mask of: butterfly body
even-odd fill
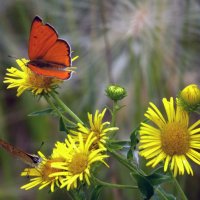
[[[58,35],[56,31],[51,25],[47,24],[43,24],[42,20],[40,17],[36,16],[33,21],[32,24],[30,33],[29,44],[29,49],[28,53],[30,61],[26,65],[34,72],[40,75],[51,77],[55,77],[59,79],[65,80],[70,78],[71,74],[72,73],[70,69],[71,65],[71,52],[69,44],[64,40],[59,38],[58,39]]]
[[[0,140],[0,147],[1,147],[11,154],[12,155],[18,158],[30,166],[35,167],[41,162],[41,158],[38,156],[34,154],[31,154],[27,153],[24,151],[16,147],[15,147],[12,145],[1,139]]]
[[[33,66],[45,69],[52,70],[58,69],[60,70],[64,70],[65,66],[65,65],[59,63],[53,62],[51,62],[51,63],[42,59],[34,59],[36,60],[32,60],[28,62],[29,65],[33,65]]]

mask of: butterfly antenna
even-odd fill
[[[44,141],[42,141],[40,145],[39,150],[41,150],[43,145],[44,145]]]
[[[17,59],[17,56],[8,55],[8,57],[13,59]]]
[[[16,57],[18,56],[14,56],[8,55],[8,57],[16,60],[19,58]],[[24,65],[27,65],[27,62],[23,61],[26,59],[20,59],[18,59],[22,61],[20,62],[23,62]]]

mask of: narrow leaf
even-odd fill
[[[49,108],[42,110],[30,113],[30,114],[27,115],[30,116],[32,117],[33,116],[40,116],[52,114],[54,112],[53,109]]]

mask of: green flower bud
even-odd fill
[[[196,110],[200,105],[200,88],[195,84],[191,84],[186,87],[179,93],[178,98],[178,104],[184,108],[185,110],[192,111]]]
[[[126,95],[127,97],[127,93],[126,91],[123,87],[116,85],[109,85],[106,89],[106,95],[111,99],[115,101],[123,99]]]

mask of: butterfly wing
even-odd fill
[[[29,48],[28,52],[30,60],[41,59],[42,59],[49,49],[54,45],[58,38],[58,35],[54,28],[49,25],[50,24],[45,24],[45,26],[42,22],[42,19],[37,16],[33,20],[30,33],[29,44]]]
[[[48,24],[43,24],[41,19],[40,18],[36,16],[33,21],[31,29],[30,37],[29,42],[29,54],[30,62],[28,63],[28,67],[33,71],[38,74],[46,76],[55,77],[59,78],[60,79],[66,79],[70,78],[71,73],[69,69],[68,71],[66,68],[71,66],[71,62],[70,47],[68,43],[65,40],[59,39],[57,33],[53,27],[52,27]]]
[[[48,50],[46,54],[44,55],[43,59],[49,62],[60,64],[60,67],[58,66],[60,68],[64,67],[68,67],[71,66],[71,62],[70,47],[68,43],[64,40],[60,39],[58,39]]]
[[[63,70],[48,69],[42,68],[39,67],[31,64],[28,64],[29,68],[36,73],[42,75],[49,77],[55,77],[59,79],[65,80],[70,78],[72,72],[71,71]],[[52,65],[56,67],[54,68],[59,68],[54,65]]]
[[[1,139],[0,140],[0,147],[1,147],[11,154],[12,155],[18,158],[24,162],[25,163],[33,167],[37,166],[38,164],[41,160],[41,158],[36,155],[32,154],[29,154],[20,149],[15,147],[12,145]]]

